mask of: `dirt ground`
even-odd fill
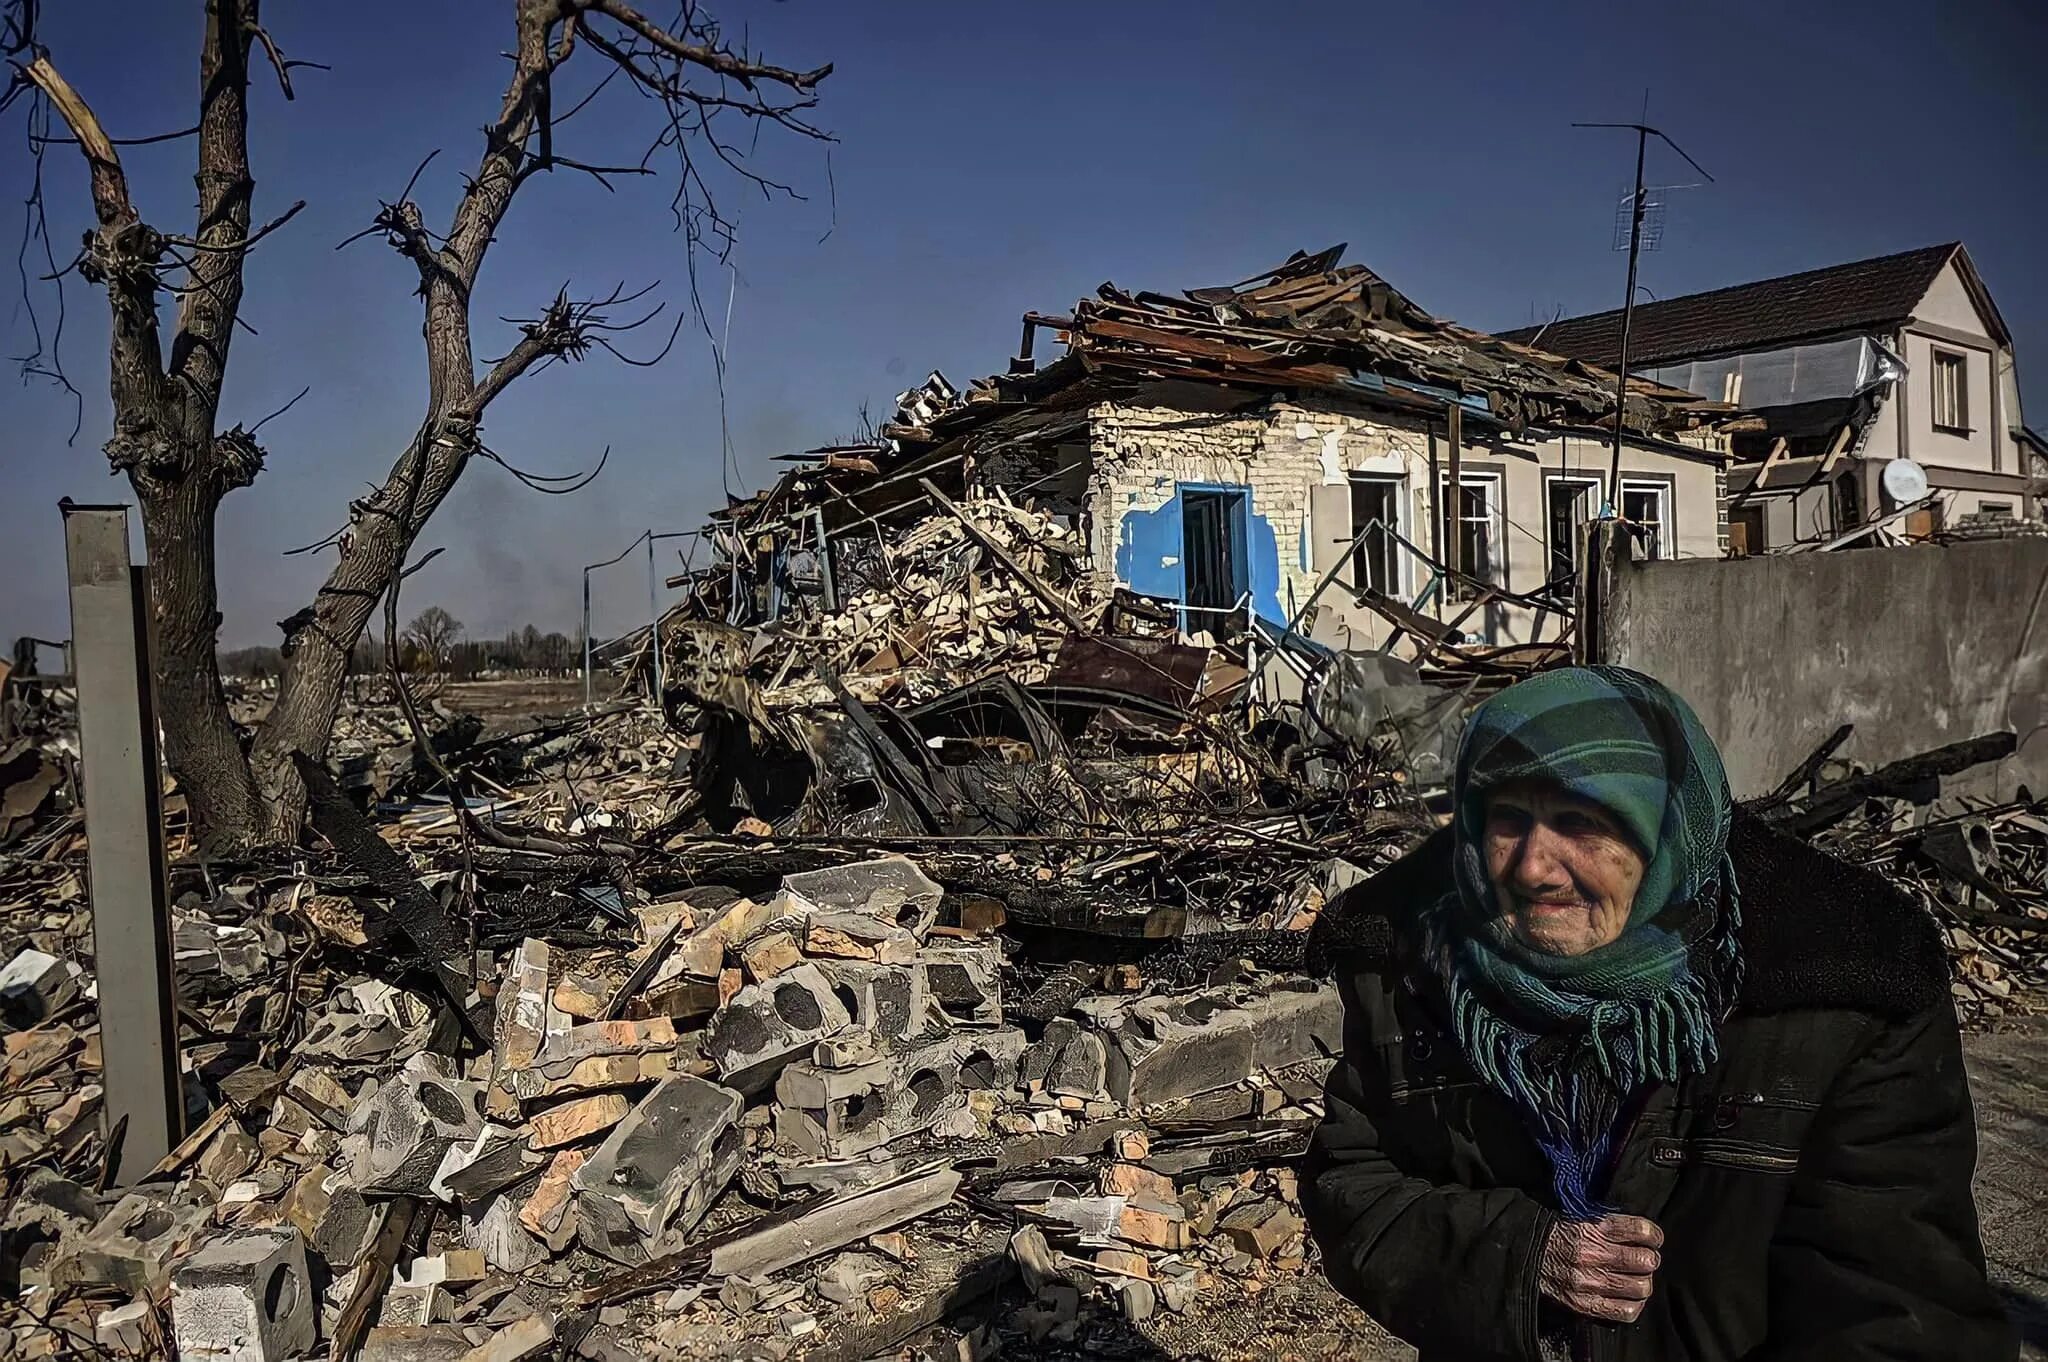
[[[583,705],[583,683],[580,677],[544,677],[446,683],[434,697],[448,711],[474,713],[485,720],[487,734],[522,719],[566,713]],[[598,703],[610,698],[610,676],[594,678],[593,697]]]

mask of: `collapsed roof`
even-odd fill
[[[1614,426],[1615,374],[1594,364],[1553,355],[1432,316],[1362,264],[1341,265],[1342,244],[1314,254],[1297,252],[1281,265],[1231,285],[1187,290],[1179,295],[1127,291],[1107,282],[1065,316],[1026,314],[1023,351],[1008,373],[978,380],[962,394],[938,374],[899,398],[899,409],[871,444],[809,450],[811,462],[785,475],[773,487],[728,507],[719,519],[736,526],[762,524],[799,506],[824,510],[828,524],[863,519],[923,497],[917,478],[1011,444],[1054,442],[1083,428],[1091,404],[1133,397],[1165,381],[1208,385],[1213,402],[1254,404],[1277,392],[1313,393],[1429,416],[1456,402],[1462,418],[1519,435],[1531,429],[1604,433]],[[1638,439],[1658,442],[1736,416],[1732,407],[1634,375],[1629,383],[1624,427]],[[1033,336],[1038,329],[1054,330],[1068,352],[1041,368],[1030,359]]]

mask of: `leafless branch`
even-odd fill
[[[158,144],[197,135],[201,130],[198,124],[186,129],[143,137],[125,138],[108,138],[109,143],[116,146],[137,146]],[[79,145],[78,139],[74,137],[32,137],[31,142],[37,145]]]
[[[286,60],[269,33],[261,25],[251,24],[247,28],[264,50],[278,77],[282,92],[287,101],[295,100],[295,95],[289,73],[291,69],[299,67],[331,71],[331,65],[304,60]]]
[[[247,433],[252,436],[265,424],[271,420],[286,413],[300,400],[309,393],[311,385],[307,385],[281,407],[260,419],[254,426],[250,427]]]
[[[677,59],[734,79],[751,91],[757,80],[773,81],[803,91],[809,91],[832,72],[831,63],[804,74],[744,59],[717,45],[691,41],[673,34],[650,21],[622,0],[592,0],[587,9],[611,18],[638,34],[653,46]]]
[[[287,211],[265,224],[255,232],[242,239],[218,244],[205,243],[190,237],[173,235],[164,237],[164,242],[189,250],[204,252],[245,252],[266,236],[289,221],[306,207],[306,201],[298,200]]]

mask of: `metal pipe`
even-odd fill
[[[1620,329],[1615,419],[1613,435],[1610,475],[1602,510],[1603,519],[1617,515],[1618,494],[1615,489],[1619,478],[1624,435],[1626,391],[1629,363],[1629,349],[1637,283],[1641,228],[1645,213],[1643,177],[1646,144],[1649,128],[1638,127],[1638,149],[1635,170],[1626,294]]]
[[[649,643],[653,685],[652,698],[658,708],[665,692],[662,660],[659,639],[659,626],[661,615],[659,600],[659,583],[655,552],[655,535],[650,526],[647,533],[648,590],[650,606]]]

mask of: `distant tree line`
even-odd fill
[[[579,643],[561,632],[543,632],[531,623],[498,639],[468,639],[461,622],[437,605],[421,612],[400,635],[400,668],[408,673],[441,675],[454,679],[470,679],[493,673],[569,673],[580,666]],[[279,647],[267,646],[222,651],[219,664],[223,675],[252,679],[277,678],[285,663]],[[354,675],[377,675],[387,670],[382,640],[366,634],[351,651],[349,670]]]

